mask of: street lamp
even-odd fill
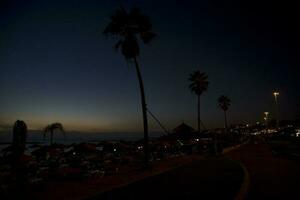
[[[264,119],[266,120],[266,124],[267,123],[269,112],[264,112],[265,116]]]
[[[265,116],[265,118],[264,116],[266,131],[268,128],[268,120],[269,112],[264,112]]]
[[[276,100],[277,96],[279,96],[279,92],[274,92],[273,95],[274,95]]]
[[[266,118],[268,118],[269,112],[264,112]]]
[[[278,128],[279,122],[279,111],[278,100],[279,92],[274,92],[273,94],[275,99],[276,109],[277,124],[277,128]]]

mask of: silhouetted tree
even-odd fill
[[[24,121],[18,120],[17,120],[14,125],[13,128],[13,141],[12,146],[13,144],[13,149],[14,159],[19,159],[20,157],[24,152],[26,143],[27,133],[27,126]]]
[[[148,130],[147,111],[145,95],[142,77],[139,64],[137,58],[140,52],[139,43],[139,38],[143,43],[147,44],[157,35],[152,32],[152,25],[148,16],[141,13],[138,8],[134,8],[129,11],[127,11],[123,6],[114,12],[109,23],[106,27],[103,33],[118,39],[117,43],[115,45],[116,50],[120,49],[122,53],[127,61],[133,61],[136,69],[137,75],[139,82],[141,97],[143,115],[144,133],[144,145],[145,161],[145,165],[147,168],[149,159],[148,136]]]
[[[227,133],[228,124],[227,123],[227,111],[229,108],[231,104],[231,100],[226,96],[222,95],[218,98],[218,104],[219,108],[223,110],[224,112],[224,119],[225,129]]]
[[[60,130],[64,135],[65,133],[64,129],[61,123],[53,123],[51,124],[46,126],[46,128],[44,130],[44,139],[47,132],[48,133],[49,131],[50,135],[50,145],[54,144],[53,143],[53,135],[55,130]]]
[[[18,120],[14,123],[13,130],[13,141],[12,145],[13,149],[12,168],[12,181],[13,181],[11,186],[13,191],[11,194],[11,198],[14,199],[20,199],[25,197],[26,192],[26,188],[27,176],[26,167],[25,163],[22,162],[22,157],[24,153],[25,149],[27,134],[27,126],[24,121]]]
[[[196,71],[191,74],[190,73],[189,81],[191,82],[189,86],[190,90],[197,95],[198,99],[198,130],[199,134],[201,132],[200,121],[200,96],[201,96],[203,92],[207,91],[209,83],[207,79],[208,79],[208,76],[204,73],[200,73],[200,71]]]

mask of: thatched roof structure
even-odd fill
[[[194,132],[195,131],[192,127],[188,125],[183,122],[183,123],[178,126],[177,127],[173,129],[173,133],[176,134],[189,134]]]

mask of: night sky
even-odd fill
[[[279,90],[280,115],[281,119],[293,119],[300,118],[299,91],[299,36],[296,6],[284,1],[280,5],[273,2],[237,1],[193,1],[153,0],[149,1],[77,0],[68,1],[64,0],[29,0],[19,1],[9,0],[0,2],[0,126],[11,124],[18,119],[24,120],[31,129],[39,129],[49,123],[58,121],[64,124],[67,130],[117,132],[142,131],[142,116],[139,89],[135,69],[125,61],[123,56],[113,48],[115,41],[104,36],[102,32],[109,21],[109,17],[122,1],[127,8],[137,5],[151,18],[154,31],[159,35],[149,46],[141,45],[140,63],[145,85],[148,107],[161,121],[170,130],[183,121],[196,127],[197,107],[197,97],[189,91],[187,79],[192,71],[199,70],[208,74],[210,83],[208,91],[203,94],[201,101],[201,118],[207,128],[223,127],[223,114],[217,106],[216,99],[223,94],[232,98],[232,106],[229,111],[229,123],[237,123],[262,121],[264,111],[269,111],[272,119],[275,108],[272,94],[274,90]],[[150,132],[161,130],[150,117]]]

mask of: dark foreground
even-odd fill
[[[261,144],[248,144],[240,148],[239,150],[229,153],[228,156],[233,159],[237,160],[241,162],[245,165],[248,170],[250,174],[250,190],[247,196],[247,199],[299,199],[300,160],[294,160],[276,156],[272,154],[270,147],[266,144],[259,143]]]
[[[209,199],[234,199],[235,196],[240,187],[243,177],[243,171],[239,164],[224,158],[219,158],[215,159],[206,159],[193,162],[184,166],[156,176],[145,179],[115,190],[94,196],[89,200],[96,199],[104,199],[108,200],[123,199],[152,199]]]

